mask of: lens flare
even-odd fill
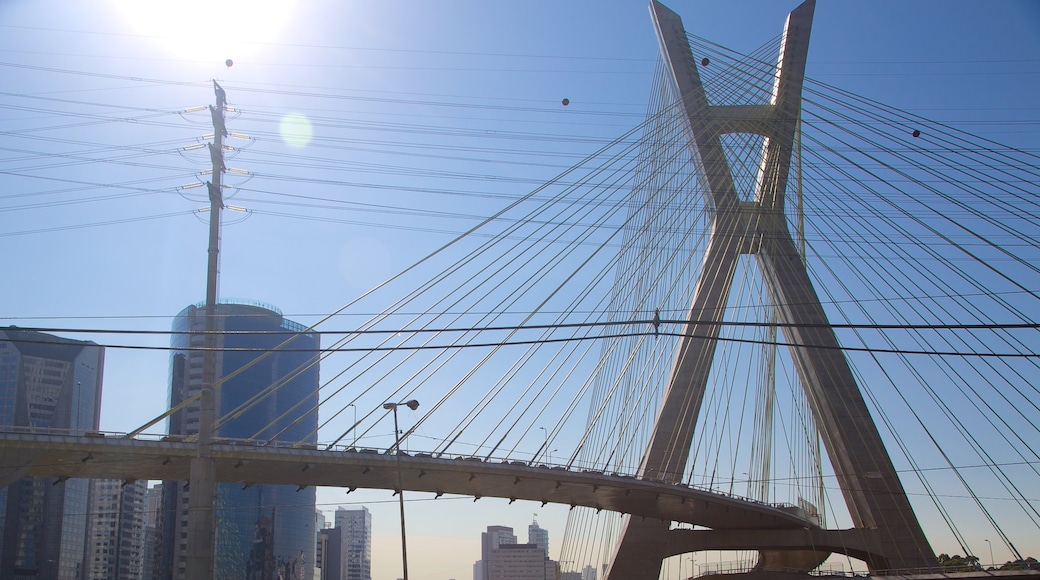
[[[308,118],[301,113],[291,112],[282,117],[279,128],[280,134],[284,142],[292,147],[304,147],[310,142],[313,135],[313,130],[312,125]]]

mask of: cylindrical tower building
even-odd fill
[[[223,441],[258,444],[269,441],[309,445],[316,444],[320,338],[298,323],[285,319],[277,309],[261,304],[225,303],[217,304],[215,327],[218,331],[216,364],[215,413],[219,426],[214,432],[214,444]],[[312,579],[315,556],[315,490],[281,485],[257,485],[244,488],[239,484],[217,484],[216,517],[215,578],[265,580],[282,577]],[[202,387],[205,316],[205,304],[186,307],[174,320],[170,369],[169,402],[172,409],[197,393]],[[164,482],[164,514],[160,568],[163,578],[184,579],[188,493],[184,482]],[[199,408],[197,400],[170,416],[168,432],[174,436],[189,436],[198,433]],[[225,415],[237,413],[237,418],[224,421]]]

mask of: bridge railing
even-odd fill
[[[0,433],[28,434],[34,435],[74,436],[93,437],[120,436],[125,435],[120,433],[79,428],[75,429],[71,428],[61,428],[7,425],[0,425]]]
[[[809,572],[810,576],[825,578],[858,578],[883,577],[942,576],[954,574],[962,578],[964,574],[969,574],[973,577],[984,576],[998,577],[1002,575],[994,572],[1007,572],[994,569],[985,569],[980,566],[971,565],[888,569],[869,572],[863,571],[845,570],[841,564],[825,564]],[[713,576],[727,574],[744,573],[753,572],[757,564],[757,560],[738,560],[723,562],[697,564],[696,576]],[[804,570],[793,568],[789,569],[781,568],[776,572],[804,575]],[[1040,578],[1040,572],[1036,573]]]
[[[1034,574],[1040,579],[1040,570],[1033,569],[1011,570],[1001,570],[994,567],[986,568],[981,565],[962,565],[960,566],[949,566],[891,569],[872,571],[869,575],[873,577],[902,577],[928,575],[937,576],[956,574],[961,577],[969,573],[971,577],[984,576],[1002,577],[1011,573],[1016,575],[1021,573]]]

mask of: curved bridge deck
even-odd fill
[[[629,476],[570,470],[560,467],[534,466],[521,462],[496,462],[467,457],[444,459],[422,454],[393,456],[373,450],[323,450],[292,447],[264,446],[258,442],[224,442],[211,445],[218,481],[251,484],[272,484],[396,490],[399,459],[404,489],[412,491],[536,501],[606,510],[666,521],[676,521],[719,529],[801,529],[818,526],[789,506],[771,505],[690,487],[637,479]],[[117,436],[0,432],[0,484],[5,486],[22,477],[99,478],[130,480],[188,480],[190,459],[197,453],[194,443],[172,440],[129,439]]]

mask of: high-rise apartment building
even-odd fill
[[[317,554],[315,580],[341,580],[342,573],[341,554],[342,544],[340,527],[321,529],[318,533],[318,547]],[[320,570],[320,576],[316,573]]]
[[[556,563],[546,558],[543,549],[534,544],[503,544],[491,552],[485,565],[490,580],[555,580],[555,569]]]
[[[571,572],[561,572],[560,577],[556,580],[596,580],[596,570],[592,565],[587,565],[579,572],[569,571]]]
[[[535,519],[528,527],[528,543],[536,545],[543,550],[545,558],[549,559],[549,537],[548,530],[541,528]]]
[[[489,569],[488,565],[492,552],[498,549],[503,545],[511,545],[517,543],[517,538],[513,532],[513,528],[504,526],[488,526],[487,531],[481,533],[481,560],[474,565],[474,580],[490,580]]]
[[[597,577],[595,568],[591,566],[586,565],[581,572],[575,571],[560,572],[558,580],[596,580]]]
[[[476,562],[473,568],[473,580],[556,580],[559,573],[558,563],[549,558],[549,544],[548,531],[540,527],[536,520],[528,526],[528,543],[519,545],[512,528],[504,526],[488,526],[487,531],[481,534],[481,560]]]
[[[124,482],[120,480],[103,479],[94,481],[92,497],[92,507],[89,519],[88,546],[88,563],[87,568],[90,580],[141,580],[144,572],[145,517],[147,481]]]
[[[372,538],[372,516],[367,508],[349,509],[340,507],[335,514],[335,522],[340,534],[340,556],[341,580],[371,580]]]
[[[488,526],[486,532],[482,532],[481,537],[481,559],[474,564],[474,580],[491,580],[489,565],[491,556],[494,551],[505,545],[513,545],[517,543],[517,538],[514,533],[513,528],[505,526]]]
[[[97,429],[99,424],[104,356],[103,348],[92,342],[70,340],[47,334],[10,327],[0,330],[0,425],[56,430],[60,432],[79,433]],[[75,580],[85,577],[91,481],[82,479],[56,481],[52,478],[24,478],[0,490],[0,578],[30,577]]]
[[[255,304],[223,303],[216,306],[217,351],[215,401],[215,418],[222,423],[214,430],[214,438],[236,440],[282,441],[316,445],[320,336],[305,332],[306,328],[285,318],[274,308]],[[312,580],[315,557],[315,489],[298,490],[296,486],[262,484],[243,488],[241,484],[219,483],[217,487],[214,569],[216,579],[274,580],[279,577]],[[171,357],[169,402],[172,409],[202,390],[205,317],[204,304],[186,308],[174,319]],[[183,482],[164,482],[163,514],[160,577],[164,580],[185,580],[188,493]],[[173,436],[198,433],[199,406],[196,400],[170,416],[169,431]]]
[[[327,521],[325,515],[320,509],[315,509],[315,555],[313,576],[315,580],[322,580],[321,570],[323,566],[324,554],[324,547],[322,543],[322,530],[326,529],[327,525]]]
[[[158,576],[158,549],[159,541],[158,528],[161,521],[162,499],[163,484],[159,483],[147,489],[145,496],[144,535],[143,565],[142,580],[156,580]]]

